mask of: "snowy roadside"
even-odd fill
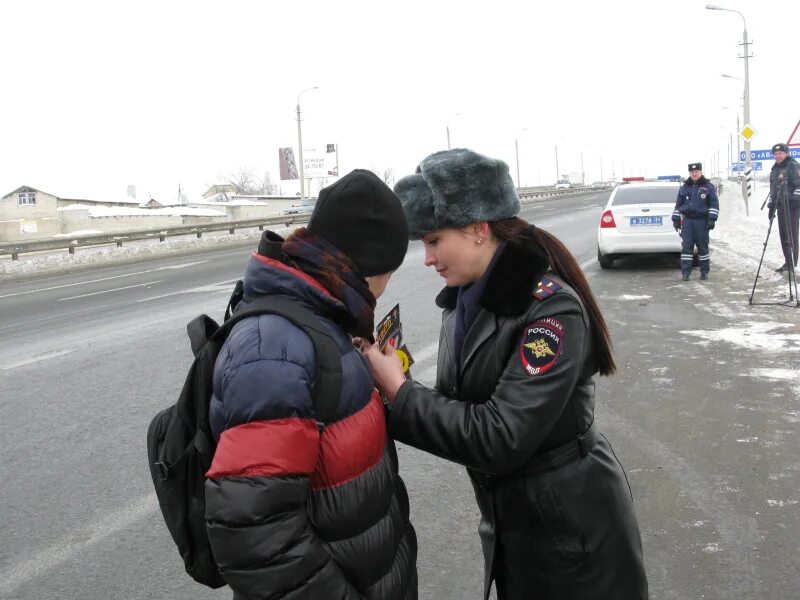
[[[717,228],[711,232],[712,268],[717,261],[727,269],[739,273],[753,282],[768,232],[769,224],[766,207],[762,212],[760,208],[767,191],[763,186],[751,197],[748,216],[737,183],[726,181],[720,199],[720,215]],[[767,281],[785,281],[784,277],[773,270],[784,262],[781,252],[776,220],[773,225],[760,274]]]
[[[93,247],[77,248],[74,254],[69,254],[67,249],[43,253],[21,254],[18,261],[12,261],[10,257],[0,257],[0,282],[42,275],[71,272],[102,264],[120,264],[169,255],[190,254],[194,252],[217,248],[221,249],[252,246],[254,250],[262,234],[256,227],[230,234],[226,231],[205,233],[201,239],[194,236],[169,237],[163,242],[153,239],[127,242],[120,248],[113,244]],[[268,228],[285,237],[301,224],[287,227],[282,225],[273,225]]]
[[[76,249],[75,254],[69,254],[66,249],[52,252],[20,255],[18,262],[6,257],[0,258],[0,281],[48,274],[68,272],[100,264],[123,263],[172,254],[187,254],[203,249],[255,246],[262,233],[255,228],[230,234],[225,231],[209,233],[200,238],[189,236],[167,238],[165,242],[146,240],[127,243],[121,248],[111,245]],[[720,267],[738,274],[752,284],[761,254],[769,223],[765,211],[759,210],[763,197],[763,187],[751,199],[750,214],[746,215],[743,202],[737,186],[734,182],[726,182],[720,199],[721,205],[719,224],[711,234],[712,270]],[[786,280],[772,270],[783,262],[775,224],[771,234],[761,273],[762,280],[780,283]],[[298,225],[269,227],[284,237]]]

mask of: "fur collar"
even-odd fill
[[[684,184],[690,186],[697,185],[704,185],[710,183],[710,182],[703,174],[696,182],[694,181],[689,177],[685,180]]]
[[[503,250],[489,275],[486,287],[479,301],[481,307],[495,314],[506,316],[521,315],[529,308],[533,291],[548,268],[547,260],[534,249],[507,244]],[[436,298],[436,305],[444,309],[455,309],[459,287],[445,287]]]

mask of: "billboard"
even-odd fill
[[[311,147],[303,147],[303,178],[322,178],[330,176],[338,177],[338,148],[336,144],[326,144],[321,146]],[[299,167],[294,155],[293,148],[288,147],[279,149],[280,180],[286,180],[299,179]]]
[[[303,147],[303,165],[305,177],[319,177],[338,176],[338,149],[337,144],[326,144],[309,148]]]
[[[279,162],[280,180],[290,180],[299,179],[299,174],[297,164],[294,157],[293,149],[291,147],[279,148]]]

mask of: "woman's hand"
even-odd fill
[[[392,340],[384,348],[382,353],[376,344],[371,344],[368,340],[361,339],[359,345],[375,380],[377,387],[389,402],[393,402],[398,391],[405,379],[401,362],[395,351]]]

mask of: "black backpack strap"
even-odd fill
[[[311,339],[315,349],[316,365],[312,398],[316,421],[321,429],[335,419],[342,387],[342,379],[341,356],[338,347],[329,332],[326,331],[319,316],[297,302],[281,296],[264,296],[251,301],[241,310],[235,313],[215,332],[213,337],[221,336],[226,337],[235,324],[249,317],[264,314],[275,314],[285,318],[305,331]]]
[[[235,310],[239,303],[243,298],[243,281],[239,279],[236,283],[225,312],[224,321],[228,321],[231,316]]]

